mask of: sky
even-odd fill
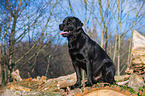
[[[28,40],[30,36],[31,37],[32,37],[36,39],[38,38],[44,28],[44,27],[52,9],[55,2],[55,0],[51,1],[53,2],[48,2],[48,0],[42,0],[44,1],[36,0],[31,0],[31,4],[30,2],[28,6],[23,12],[18,20],[17,25],[17,29],[24,27],[20,30],[19,31],[17,35],[16,33],[16,39],[22,32],[23,34],[24,30],[28,28],[28,25],[30,25],[33,23],[32,21],[43,12],[42,16],[40,17],[34,27],[37,26],[35,29],[31,28],[30,31],[32,32],[27,33],[25,38],[22,40]],[[46,40],[54,36],[60,32],[58,25],[62,23],[63,19],[67,17],[68,16],[74,16],[69,6],[69,4],[68,0],[58,0],[58,2],[54,10],[47,27],[44,34],[47,38]],[[139,10],[143,2],[136,2],[136,0],[122,0],[124,1],[122,5],[123,5],[122,10],[122,17],[121,34],[125,33],[128,29],[129,31],[126,35],[126,37],[130,38],[132,31],[132,29],[129,30],[130,26],[132,26],[137,10]],[[110,5],[108,9],[108,14],[109,14],[108,18],[104,16],[106,15],[105,11],[107,10],[107,0],[102,0],[102,10],[105,22],[109,19],[112,18],[110,21],[109,26],[108,32],[113,36],[116,34],[116,29],[118,17],[117,6],[117,0],[109,0],[109,3]],[[94,19],[95,26],[97,31],[97,37],[100,41],[101,34],[101,31],[99,23],[101,20],[98,4],[98,0],[94,0],[94,3],[91,3],[92,0],[87,0],[87,19],[88,29],[89,27],[92,31],[92,17],[96,18],[98,19]],[[80,19],[83,23],[85,23],[85,12],[84,1],[82,0],[70,0],[73,9],[76,17]],[[139,20],[139,23],[135,25],[135,29],[139,31],[140,32],[145,32],[145,19],[141,19],[137,18],[137,23]],[[66,38],[61,37],[63,36],[58,35],[56,40],[53,42],[56,43],[59,38],[61,44],[61,42],[65,43],[67,42]],[[42,10],[41,11],[41,7],[45,7],[46,5],[46,9]],[[143,9],[145,9],[145,7],[144,5],[141,12],[143,13],[144,12]],[[91,7],[93,5],[92,9],[94,10],[94,14],[92,14],[93,10],[92,12]],[[85,24],[84,24],[83,29],[87,28],[86,27]],[[34,37],[33,36],[33,34],[39,34]],[[38,12],[37,14],[34,12]],[[0,18],[1,20],[2,18],[2,17]],[[145,18],[145,13],[144,16]],[[29,19],[28,17],[29,15]]]
[[[137,2],[136,0],[124,0],[124,2],[122,4],[122,21],[120,21],[118,22],[122,24],[121,27],[121,34],[125,33],[127,31],[126,37],[129,38],[131,36],[132,32],[132,28],[129,28],[132,26],[135,19],[136,13],[141,7],[142,3],[143,4],[142,0],[141,2]],[[108,10],[109,10],[109,16],[108,18],[112,18],[109,24],[110,28],[107,30],[113,35],[115,35],[117,29],[116,29],[118,17],[117,0],[112,1],[110,0],[109,0],[110,6]],[[85,19],[85,10],[83,0],[71,0],[72,7],[74,11],[76,17],[78,17],[83,23]],[[88,3],[87,10],[87,23],[90,29],[91,28],[92,30],[92,18],[94,15],[92,15],[91,6],[91,2],[89,2],[93,0],[88,0],[87,5]],[[135,29],[139,31],[140,32],[145,32],[145,23],[145,19],[136,18],[137,22],[135,25]],[[99,9],[98,0],[94,0],[93,7],[95,15],[95,17],[97,17],[99,22],[101,21],[101,19]],[[69,7],[68,1],[66,0],[62,3],[64,4],[63,8],[64,8],[66,12],[68,12],[69,15],[74,16]],[[102,12],[105,13],[105,12],[107,9],[107,0],[102,0]],[[97,32],[98,37],[101,37],[101,32],[100,26],[98,22],[95,20]],[[104,18],[102,19],[106,20],[108,20],[107,19],[103,13]],[[141,23],[144,26],[144,27],[140,27]],[[145,6],[143,6],[142,10],[145,9]],[[140,20],[142,20],[139,24],[138,21]],[[143,28],[143,30],[140,30],[140,28]],[[117,3],[114,5],[112,4]],[[64,18],[66,17],[65,15]],[[121,17],[120,15],[119,17]],[[85,27],[84,25],[83,27]],[[121,6],[121,3],[120,4]]]

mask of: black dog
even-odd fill
[[[68,41],[69,53],[72,60],[73,65],[77,75],[77,81],[73,86],[73,88],[80,88],[81,86],[81,78],[82,80],[81,73],[81,68],[84,69],[87,75],[87,79],[86,86],[91,86],[95,83],[100,82],[104,82],[111,83],[109,84],[115,83],[114,77],[116,69],[115,68],[114,64],[105,51],[94,41],[84,32],[82,28],[83,24],[78,18],[74,17],[68,17],[64,19],[62,24],[59,25],[59,29],[64,32],[59,33],[64,37],[67,37]]]

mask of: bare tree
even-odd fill
[[[46,55],[44,59],[46,68],[45,71],[46,75],[51,74],[52,69],[60,70],[60,68],[54,68],[53,64],[51,60],[56,60],[55,65],[60,66],[57,62],[65,62],[66,65],[68,61],[70,65],[70,60],[66,60],[65,58],[69,58],[62,52],[58,53],[59,48],[62,48],[61,44],[57,43],[57,48],[53,41],[57,41],[58,37],[58,22],[62,21],[66,16],[71,15],[75,16],[81,19],[81,21],[84,21],[84,29],[91,38],[101,44],[101,45],[114,61],[117,69],[117,75],[122,74],[130,59],[130,55],[128,55],[131,51],[131,39],[129,39],[131,32],[135,29],[139,30],[143,32],[144,30],[144,4],[145,2],[141,1],[139,2],[132,0],[119,0],[115,1],[107,0],[66,0],[46,0],[42,1],[28,0],[6,0],[0,2],[0,62],[0,78],[0,83],[6,84],[11,79],[10,74],[12,71],[18,68],[24,70],[24,66],[28,70],[28,74],[32,75],[31,73],[39,63],[38,57],[42,57],[39,54]],[[51,52],[45,49],[52,44],[53,46]],[[64,61],[62,59],[63,57],[57,57],[56,54],[63,54],[64,57]],[[44,48],[48,54],[43,54],[41,53]],[[63,70],[67,67],[61,66]],[[65,2],[66,6],[62,6]],[[66,46],[62,51],[66,50]],[[29,68],[26,66],[32,66]],[[44,60],[41,58],[42,62]],[[47,68],[46,63],[48,66]]]
[[[22,66],[24,65],[32,59],[36,54],[37,53],[38,54],[41,49],[45,48],[45,46],[43,46],[40,44],[39,43],[43,42],[44,40],[46,29],[48,28],[48,24],[50,21],[50,19],[58,1],[57,0],[53,1],[49,0],[50,1],[44,1],[39,3],[41,4],[36,4],[36,2],[32,0],[33,1],[28,0],[20,1],[22,0],[17,0],[13,1],[9,0],[5,0],[5,1],[0,2],[1,6],[0,8],[3,9],[1,17],[1,23],[0,21],[1,27],[0,25],[1,33],[0,35],[1,41],[0,45],[1,43],[0,50],[1,50],[0,55],[1,72],[0,76],[2,76],[0,78],[3,84],[5,84],[9,81],[11,80],[11,72],[15,70],[19,64]],[[34,32],[33,36],[35,35],[38,37],[32,47],[31,45],[25,54],[24,54],[20,57],[15,57],[18,55],[16,54],[19,49],[18,47],[19,43],[26,39],[27,37],[27,33],[30,38],[28,39],[31,39],[30,35],[31,31],[33,33],[34,31],[35,29],[35,34]],[[28,56],[27,61],[22,64],[20,64],[21,61],[27,58],[25,57]],[[35,49],[36,45],[37,45],[39,44],[39,46],[36,51],[31,51]],[[46,25],[41,27],[43,27],[44,28],[40,28],[39,24]],[[53,38],[49,40],[51,43],[54,38]],[[46,21],[45,17],[46,15],[48,16]],[[9,17],[5,17],[6,14]],[[39,32],[38,30],[37,28],[39,28]],[[4,19],[2,19],[2,18],[6,18]],[[32,5],[31,7],[29,6]],[[44,22],[45,20],[45,24]],[[30,55],[31,53],[31,57]]]

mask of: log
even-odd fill
[[[18,68],[17,70],[11,73],[11,77],[12,75],[13,80],[22,81],[22,77],[21,79]]]
[[[48,79],[47,82],[51,82],[49,81],[54,80],[58,82],[58,83],[57,87],[58,86],[61,88],[66,88],[67,86],[71,86],[75,84],[76,80],[76,73],[71,74],[66,76],[61,76],[57,78],[52,79]]]
[[[125,80],[128,80],[130,76],[131,75],[123,75],[119,76],[115,76],[115,81],[121,82]]]
[[[129,81],[128,79],[127,81],[117,82],[118,85],[124,85],[128,83]]]
[[[48,79],[44,76],[40,77],[41,76],[37,76],[37,78],[31,79],[33,78],[24,79],[22,80],[19,74],[19,73],[18,69],[17,71],[12,73],[11,75],[14,77],[12,78],[17,80],[17,82],[13,82],[9,83],[10,84],[5,87],[1,89],[0,88],[0,92],[4,92],[7,89],[22,91],[28,92],[33,91],[40,91],[55,92],[61,92],[61,88],[67,88],[65,87],[70,86],[74,85],[74,84],[76,81],[76,73],[75,73],[65,76],[57,77],[59,78]]]
[[[66,88],[67,86],[71,86],[75,84],[76,80],[76,73],[71,74],[66,76],[61,76],[57,78],[50,79],[46,80],[43,84],[40,84],[39,89],[38,87],[37,91],[47,91],[51,92],[59,90],[62,88]]]

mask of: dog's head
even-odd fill
[[[64,31],[59,34],[62,35],[64,37],[66,37],[76,34],[77,31],[78,33],[77,29],[78,31],[81,27],[82,29],[83,24],[78,18],[74,17],[66,17],[63,21],[63,23],[59,25],[59,29],[62,31]]]

